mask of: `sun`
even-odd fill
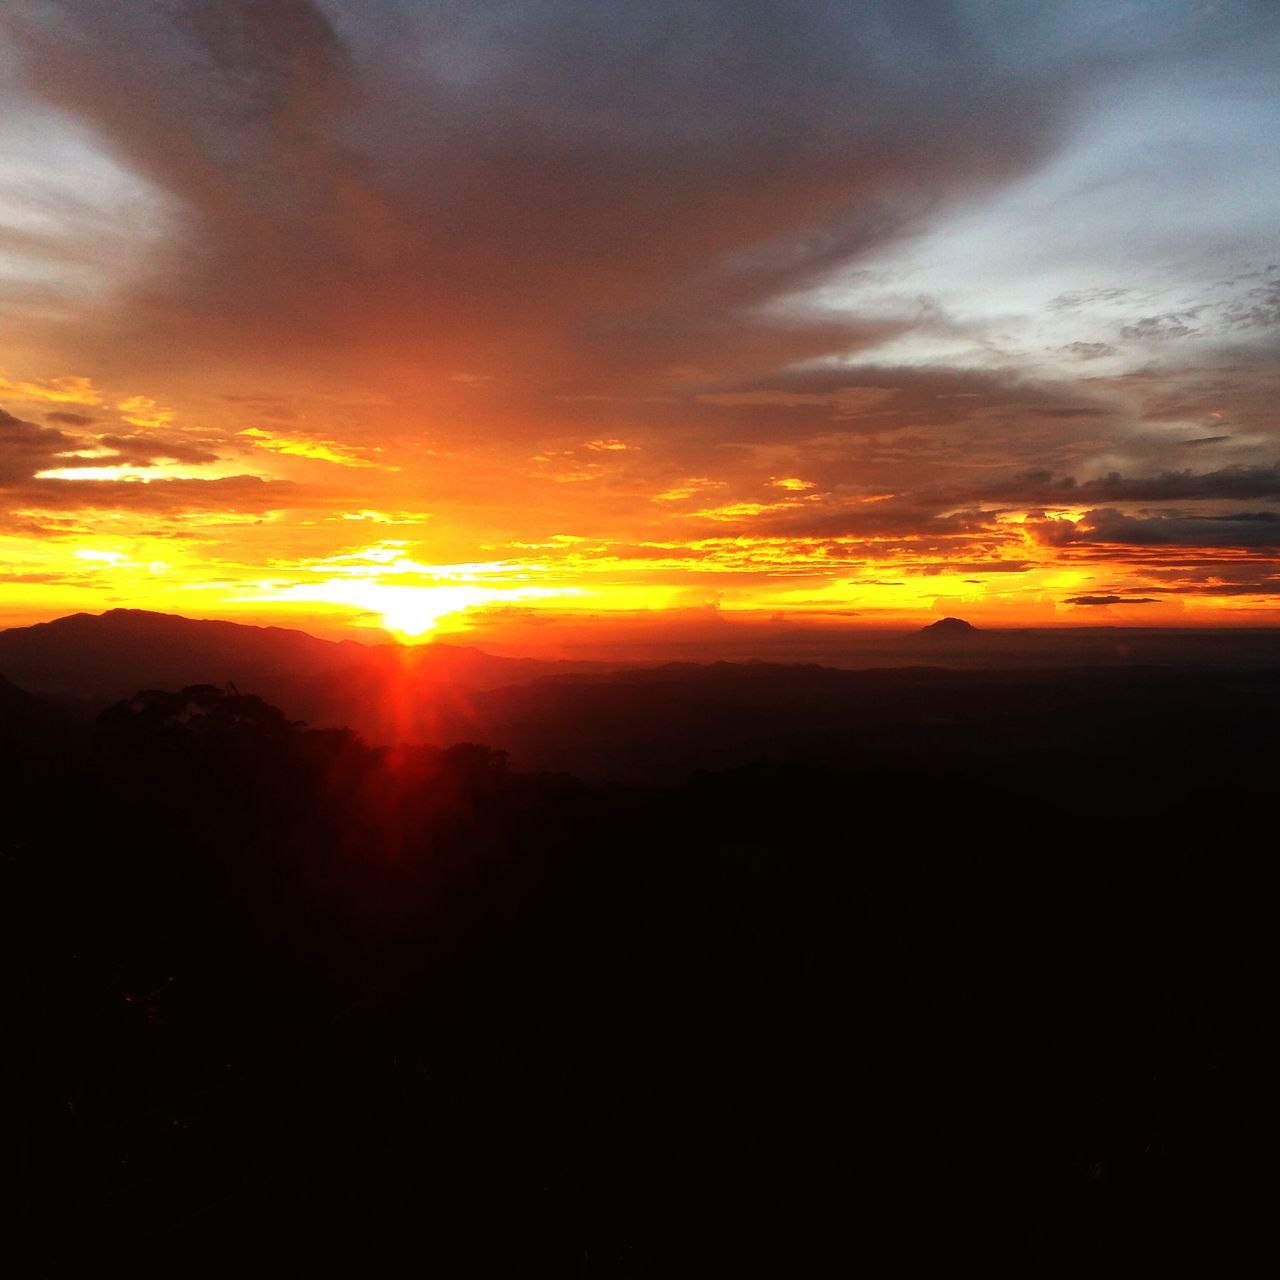
[[[343,557],[345,574],[320,581],[263,584],[261,590],[238,598],[245,600],[298,603],[313,602],[359,612],[348,621],[356,627],[377,627],[406,642],[427,639],[445,624],[450,630],[465,626],[462,617],[474,610],[583,595],[579,587],[535,585],[514,576],[523,571],[508,569],[506,580],[435,582],[419,585],[404,581],[405,562],[386,563],[367,552],[352,564],[353,557]],[[383,573],[393,574],[399,581],[379,581]],[[488,566],[465,566],[471,572]]]
[[[426,636],[435,630],[443,618],[487,601],[492,592],[463,585],[427,587],[397,586],[377,584],[369,603],[380,616],[385,629],[405,638],[416,639]]]

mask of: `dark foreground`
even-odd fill
[[[973,758],[949,747],[944,768],[837,753],[825,767],[812,750],[656,789],[514,773],[488,748],[373,750],[342,731],[305,732],[257,700],[212,690],[138,700],[109,712],[91,732],[29,717],[5,749],[0,898],[4,944],[5,1149],[20,1193],[6,1203],[5,1243],[19,1273],[78,1275],[216,1270],[450,1276],[703,1276],[769,1268],[779,1275],[910,1268],[922,1260],[1068,1274],[1140,1274],[1167,1263],[1223,1263],[1266,1234],[1272,1216],[1280,1122],[1280,950],[1274,828],[1274,679],[1182,707],[1153,703],[1154,724],[1102,699],[1068,730],[989,736]]]

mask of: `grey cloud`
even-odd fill
[[[648,3],[314,4],[304,0],[190,0],[105,6],[94,0],[54,0],[35,23],[9,19],[32,89],[97,132],[125,163],[175,199],[184,235],[158,275],[119,314],[134,349],[164,346],[178,326],[198,349],[241,358],[278,350],[282,334],[300,360],[321,351],[364,359],[390,331],[407,358],[440,371],[493,366],[574,385],[662,374],[672,364],[716,371],[758,370],[867,342],[867,327],[766,316],[757,305],[791,293],[827,270],[919,228],[948,201],[998,186],[1042,162],[1058,145],[1077,97],[1111,70],[1112,31],[1026,5],[979,6],[948,0],[886,6],[729,0]],[[1184,37],[1172,29],[1148,32],[1152,50]]]
[[[27,480],[38,471],[54,465],[57,454],[77,446],[78,441],[56,428],[44,427],[19,418],[0,408],[0,486]]]
[[[1268,512],[1243,512],[1217,516],[1192,516],[1179,513],[1135,516],[1113,509],[1088,511],[1078,522],[1047,521],[1035,531],[1048,545],[1068,545],[1082,543],[1123,545],[1136,547],[1159,546],[1280,549],[1280,515]]]
[[[1101,503],[1218,500],[1280,499],[1280,462],[1269,466],[1236,466],[1205,473],[1167,472],[1151,477],[1126,477],[1117,473],[1081,482],[1070,476],[1055,477],[1049,470],[1026,473],[1004,484],[985,487],[979,491],[987,500],[1052,505],[1066,504],[1077,505]]]
[[[1142,341],[1160,341],[1180,338],[1192,335],[1198,331],[1186,322],[1195,319],[1195,311],[1146,316],[1120,328],[1120,336],[1126,339]]]
[[[1049,309],[1057,311],[1068,311],[1105,304],[1118,303],[1131,295],[1133,291],[1127,287],[1111,286],[1065,293],[1058,295],[1047,304]]]
[[[1066,345],[1061,349],[1083,360],[1090,360],[1102,358],[1116,354],[1116,349],[1113,345],[1103,342],[1093,342],[1077,341]]]
[[[1113,411],[1106,403],[1082,404],[1081,389],[1021,378],[1011,371],[956,369],[939,366],[883,366],[867,364],[852,368],[838,366],[791,371],[745,381],[700,388],[703,401],[717,394],[733,402],[735,419],[747,422],[783,418],[794,426],[797,418],[809,417],[818,421],[840,420],[842,428],[856,429],[860,422],[869,430],[881,430],[886,426],[943,426],[995,414],[1065,420],[1105,417]],[[794,405],[783,405],[784,397],[793,397]]]

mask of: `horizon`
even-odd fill
[[[552,634],[533,641],[481,643],[475,635],[433,632],[416,638],[363,628],[312,626],[230,617],[204,617],[159,610],[119,606],[98,612],[79,611],[0,629],[0,636],[78,621],[97,622],[111,619],[225,625],[251,632],[276,631],[335,644],[349,642],[375,649],[396,649],[408,655],[438,647],[496,657],[619,669],[667,665],[758,664],[785,666],[803,665],[866,671],[940,666],[997,672],[1008,659],[1049,671],[1077,665],[1220,665],[1252,668],[1272,666],[1269,646],[1256,652],[1251,640],[1280,638],[1280,627],[1264,625],[1139,627],[1104,623],[1027,626],[978,625],[952,615],[913,626],[872,625],[831,627],[811,620],[784,617],[758,622],[696,616],[683,627],[669,616],[637,628],[618,618],[591,630]],[[1195,642],[1195,651],[1176,644],[1178,640]],[[136,638],[145,643],[151,638],[144,629]]]
[[[591,4],[416,6],[301,0],[103,6],[84,0],[18,0],[0,21],[0,626],[125,606],[340,635],[442,640],[531,653],[629,636],[676,648],[714,627],[911,631],[950,614],[987,629],[1248,628],[1280,624],[1280,446],[1274,409],[1280,369],[1280,246],[1277,239],[1280,13],[1268,3],[1138,0],[1126,6],[929,3],[868,10],[831,3]]]

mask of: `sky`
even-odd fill
[[[512,0],[9,0],[0,10],[0,626],[119,606],[303,626],[323,634],[458,638],[537,651],[621,632],[670,635],[728,623],[903,628],[955,614],[983,626],[1276,625],[1280,618],[1280,11],[1274,0],[892,0]]]

